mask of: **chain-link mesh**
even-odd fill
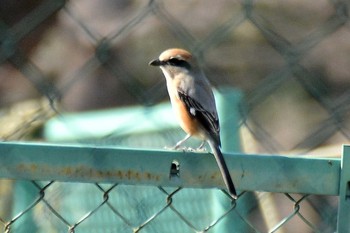
[[[217,232],[225,218],[235,218],[239,220],[239,228],[245,232],[267,232],[267,227],[271,227],[268,232],[280,232],[283,228],[289,232],[332,232],[337,217],[334,212],[326,212],[314,205],[321,201],[327,207],[337,208],[331,202],[306,195],[274,194],[274,204],[268,207],[268,211],[276,211],[276,204],[280,202],[284,203],[283,208],[279,209],[280,216],[275,213],[267,213],[264,217],[259,210],[261,204],[246,205],[242,207],[240,203],[252,199],[252,193],[241,193],[237,202],[231,200],[226,192],[216,191],[227,201],[227,206],[223,209],[214,213],[207,212],[211,206],[206,206],[206,210],[196,205],[189,205],[185,201],[189,190],[180,188],[142,187],[142,192],[138,192],[140,187],[121,185],[85,184],[77,186],[73,184],[56,182],[39,183],[34,181],[25,183],[28,197],[16,206],[20,210],[10,220],[0,219],[6,231],[25,232],[29,229],[34,232],[159,232]],[[73,193],[85,190],[84,198],[79,200],[68,197]],[[260,193],[258,200],[262,202],[272,197],[267,197],[268,193]],[[196,190],[199,198],[203,198],[207,195],[205,190]],[[189,209],[196,214],[193,218],[193,213],[189,214]],[[268,219],[277,222],[263,222]]]
[[[312,154],[340,156],[340,145],[349,141],[349,92],[350,58],[348,2],[340,0],[318,1],[251,1],[188,1],[184,3],[176,1],[82,1],[5,1],[0,2],[0,123],[0,135],[3,140],[44,140],[41,127],[54,115],[64,119],[67,112],[76,112],[137,104],[147,106],[153,105],[167,99],[165,84],[159,70],[148,67],[148,62],[169,47],[183,47],[195,54],[213,86],[233,86],[242,90],[246,95],[240,104],[242,141],[245,152],[266,153]],[[1,202],[0,219],[6,232],[127,232],[220,232],[228,220],[235,219],[236,232],[334,232],[336,227],[337,197],[272,193],[242,193],[237,201],[232,201],[224,192],[214,191],[225,200],[225,208],[215,211],[183,202],[189,188],[170,189],[163,187],[137,187],[124,185],[80,184],[62,183],[55,181],[45,183],[1,180]],[[118,144],[123,139],[106,136],[75,141],[75,143]],[[126,140],[128,145],[153,145],[149,135],[134,143],[132,135]],[[196,189],[199,199],[207,200],[211,194],[206,190]],[[173,133],[165,132],[162,137],[174,142]],[[189,209],[196,214],[188,215]]]

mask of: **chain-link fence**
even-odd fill
[[[235,87],[245,93],[236,109],[239,113],[242,150],[248,153],[276,153],[296,156],[303,154],[338,157],[341,152],[341,144],[349,142],[348,122],[350,58],[348,2],[340,0],[318,1],[250,1],[188,1],[184,3],[177,1],[82,1],[28,1],[22,2],[6,0],[0,2],[0,135],[3,141],[26,140],[52,140],[43,133],[47,128],[47,122],[54,116],[72,132],[83,137],[60,139],[62,143],[73,143],[81,145],[121,145],[133,148],[160,148],[181,138],[181,131],[172,129],[154,133],[133,134],[124,126],[125,122],[116,120],[110,128],[118,130],[95,134],[95,129],[102,128],[102,123],[83,132],[70,121],[73,111],[78,117],[82,111],[96,111],[83,114],[96,118],[102,108],[106,115],[110,108],[141,104],[146,109],[168,99],[164,80],[159,70],[148,67],[148,62],[168,48],[181,47],[190,51],[196,56],[209,79],[215,87]],[[0,195],[1,206],[0,219],[7,232],[226,232],[336,232],[338,197],[302,194],[260,193],[245,192],[234,202],[222,191],[216,190],[128,185],[118,184],[49,182],[1,180]],[[288,176],[281,169],[277,175]]]

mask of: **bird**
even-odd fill
[[[195,58],[191,53],[184,49],[178,48],[171,48],[162,52],[157,59],[152,60],[148,65],[159,67],[165,76],[168,93],[172,107],[179,121],[181,128],[186,132],[186,136],[175,145],[173,149],[177,149],[192,136],[203,141],[197,149],[201,149],[207,141],[216,160],[229,194],[233,199],[237,199],[237,193],[223,155],[221,151],[220,130],[219,120],[214,96],[211,85],[204,73],[200,68]]]

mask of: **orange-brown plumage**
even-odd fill
[[[188,61],[189,60],[192,58],[192,55],[187,51],[183,49],[177,48],[173,48],[175,49],[169,49],[165,51],[159,56],[159,60],[163,61],[171,58],[175,58],[176,57],[181,58]]]
[[[186,133],[191,135],[192,136],[198,136],[199,130],[200,128],[197,120],[189,113],[185,104],[179,99],[177,97],[175,101],[178,103],[173,104],[173,108],[177,115],[181,127]]]

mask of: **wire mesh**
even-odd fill
[[[0,2],[0,135],[2,140],[44,140],[41,127],[54,115],[64,118],[65,113],[109,108],[118,106],[135,105],[150,106],[167,99],[164,81],[159,72],[148,67],[148,61],[159,55],[162,50],[172,47],[182,47],[191,51],[197,58],[211,82],[215,86],[234,86],[244,91],[245,97],[240,106],[243,148],[245,152],[264,153],[287,153],[297,155],[307,153],[323,154],[320,149],[327,148],[326,155],[340,155],[339,145],[349,142],[349,49],[349,2],[340,0],[326,1],[255,1],[251,0],[233,1],[190,1],[180,4],[176,1],[110,1],[14,1],[6,0]],[[227,199],[225,209],[215,216],[209,215],[206,210],[199,209],[196,219],[186,215],[187,211],[181,203],[188,188],[169,190],[165,187],[136,187],[117,184],[75,184],[55,182],[15,181],[2,180],[0,220],[6,232],[78,232],[215,232],[232,217],[237,220],[236,232],[335,232],[336,226],[337,198],[302,194],[256,193],[242,193],[236,203],[231,201],[222,191],[216,191]],[[135,142],[135,137],[119,139],[106,135],[104,137],[74,141],[78,143],[101,144],[154,145],[147,135]],[[176,132],[163,132],[160,137],[172,142],[180,135]],[[207,199],[210,194],[205,190],[196,189],[199,198]],[[69,193],[84,196],[84,201],[76,203]],[[133,213],[123,213],[124,209],[133,209]],[[156,195],[158,200],[146,196]],[[163,147],[161,140],[157,147]]]
[[[25,184],[32,186],[30,196],[26,201],[22,201],[17,208],[22,209],[9,219],[0,219],[6,232],[25,232],[29,229],[35,232],[120,232],[176,232],[180,231],[189,232],[214,232],[226,218],[234,217],[240,219],[246,232],[266,232],[266,227],[262,222],[262,215],[258,220],[255,213],[259,206],[252,206],[250,210],[244,210],[239,206],[241,200],[249,199],[250,193],[241,193],[238,201],[232,201],[226,193],[218,190],[229,204],[226,208],[217,213],[211,214],[200,206],[189,206],[185,201],[188,190],[181,188],[172,189],[160,187],[142,187],[113,184],[109,185],[103,184],[86,184],[77,186],[68,183],[52,182],[32,182]],[[294,225],[293,230],[307,232],[329,232],[333,229],[335,218],[331,220],[323,216],[328,222],[319,223],[310,212],[304,209],[309,208],[316,212],[316,207],[312,205],[315,198],[311,198],[307,195],[302,195],[278,194],[280,201],[289,200],[289,204],[285,203],[285,207],[289,209],[284,216],[280,216],[273,228],[269,229],[269,232],[277,232],[286,225]],[[79,189],[85,189],[86,196],[81,200],[69,197],[74,192],[79,192]],[[196,190],[199,198],[205,198],[206,190]],[[195,217],[189,215],[188,208],[197,213]],[[28,221],[34,222],[28,227]],[[210,205],[205,208],[210,209]],[[333,227],[328,225],[333,223]]]

